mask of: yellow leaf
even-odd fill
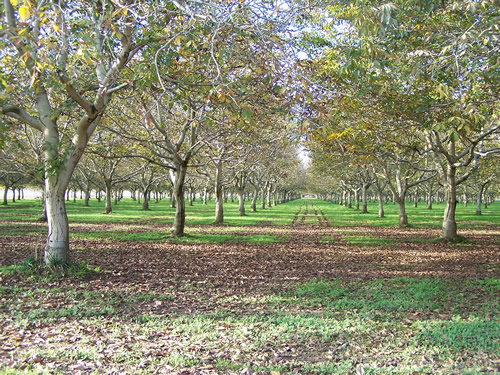
[[[10,1],[13,7],[14,5],[14,7],[17,6],[18,2],[17,0],[16,0],[10,0]]]
[[[175,40],[175,44],[180,44],[182,42],[183,38],[183,37],[184,36],[180,35],[176,37]]]
[[[30,14],[28,6],[26,4],[22,4],[24,5],[19,8],[19,15],[21,19],[23,22],[25,21],[29,18]]]
[[[57,34],[60,30],[59,26],[55,23],[54,22],[53,27],[54,30]]]

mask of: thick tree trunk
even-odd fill
[[[112,212],[111,200],[112,198],[112,189],[111,185],[107,180],[105,183],[105,214],[108,214]]]
[[[364,213],[368,213],[367,208],[367,186],[365,185],[363,185],[362,190],[362,209],[361,213],[366,214]]]
[[[171,233],[173,237],[179,237],[184,236],[185,218],[185,210],[184,189],[184,185],[187,169],[187,162],[177,165],[177,169],[175,173],[175,179],[172,196],[175,200],[176,204],[176,210],[173,224]]]
[[[145,211],[149,210],[149,209],[150,192],[147,190],[146,190],[143,193],[143,197],[142,210]]]
[[[216,166],[215,187],[215,197],[216,201],[215,218],[214,224],[218,225],[223,224],[224,219],[223,208],[223,195],[222,176],[223,170],[222,165],[222,161],[219,161]]]
[[[237,191],[238,197],[239,206],[238,213],[239,216],[245,216],[245,193],[243,189],[241,189]]]
[[[447,170],[446,181],[446,205],[444,213],[442,237],[447,240],[455,240],[457,237],[457,227],[455,219],[456,203],[456,183],[455,179],[456,173],[456,168],[452,165],[448,164]]]
[[[46,179],[45,196],[45,203],[47,215],[48,229],[48,237],[45,249],[44,260],[46,264],[57,263],[67,263],[69,260],[69,226],[65,203],[65,190],[66,186],[60,186],[62,185],[58,180],[58,176],[52,176]]]
[[[406,213],[405,204],[405,200],[403,196],[403,199],[397,199],[397,201],[399,208],[399,225],[400,227],[404,227],[408,226],[408,217]]]

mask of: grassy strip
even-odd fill
[[[293,286],[277,294],[243,297],[238,304],[225,308],[226,301],[214,297],[210,301],[215,307],[211,312],[187,314],[165,314],[157,307],[174,302],[180,296],[192,293],[193,297],[201,290],[182,284],[167,290],[144,292],[135,289],[100,292],[72,287],[55,288],[51,286],[0,288],[0,299],[9,298],[10,304],[1,310],[2,319],[11,316],[15,325],[6,329],[7,344],[24,341],[21,332],[34,331],[34,327],[51,326],[50,344],[37,347],[18,347],[16,355],[21,358],[41,358],[61,364],[59,370],[64,372],[72,361],[82,361],[90,366],[105,357],[111,366],[131,371],[154,372],[165,366],[176,368],[210,368],[217,372],[251,370],[329,374],[355,373],[355,368],[360,364],[368,374],[449,373],[455,371],[472,374],[483,370],[482,363],[489,363],[500,355],[500,323],[497,318],[499,279],[459,281],[430,278],[398,278],[374,281],[315,280]],[[53,334],[59,332],[73,332],[79,340],[73,341],[72,336]],[[244,306],[253,306],[252,311],[238,312]],[[37,368],[32,363],[25,370]],[[96,340],[96,331],[101,340]]]
[[[372,202],[368,206],[368,214],[362,214],[358,211],[330,203],[317,200],[298,200],[266,209],[253,213],[247,206],[247,216],[238,216],[238,206],[236,202],[229,202],[225,204],[225,224],[232,226],[259,225],[289,225],[300,208],[309,205],[309,212],[305,219],[305,224],[320,225],[314,213],[314,208],[322,210],[332,226],[353,226],[358,225],[383,226],[397,226],[398,220],[398,207],[391,204],[385,204],[386,218],[377,218],[377,204]],[[104,204],[92,200],[89,207],[83,206],[83,201],[67,201],[67,209],[70,222],[75,223],[146,223],[168,225],[172,223],[175,209],[170,208],[167,200],[163,200],[158,203],[151,202],[150,211],[142,211],[140,205],[130,199],[124,199],[117,205],[113,206],[113,212],[107,215],[103,214]],[[483,215],[476,215],[473,205],[464,208],[460,203],[457,207],[456,219],[459,228],[466,228],[481,227],[485,225],[500,225],[500,204],[494,204],[483,210]],[[22,200],[0,208],[0,219],[7,221],[35,221],[39,219],[41,212],[41,205],[39,201],[33,200]],[[407,209],[410,225],[420,228],[435,227],[441,227],[444,204],[435,204],[433,210],[428,209],[422,204],[415,208],[409,204]],[[215,205],[213,201],[204,206],[198,199],[194,205],[186,207],[187,216],[186,221],[187,225],[204,225],[211,224],[214,219]],[[37,232],[39,228],[32,228]]]

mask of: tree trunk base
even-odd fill
[[[458,238],[457,233],[457,226],[455,221],[454,220],[450,220],[448,221],[444,221],[443,224],[443,234],[442,238],[449,241],[453,241],[457,239]]]
[[[57,242],[52,241],[50,245],[48,243],[45,248],[44,259],[45,264],[49,265],[61,265],[69,263],[69,248],[68,243],[63,241]]]

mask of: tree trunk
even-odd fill
[[[89,206],[90,194],[90,190],[88,189],[85,190],[84,202],[84,206],[88,207]]]
[[[184,189],[184,185],[187,169],[187,160],[185,163],[181,163],[176,166],[175,179],[172,197],[175,199],[176,205],[175,204],[176,210],[174,220],[172,228],[171,233],[173,237],[179,237],[184,236],[185,218],[185,210]]]
[[[44,260],[46,264],[57,263],[67,263],[69,260],[69,226],[65,203],[65,191],[66,186],[62,186],[57,176],[52,176],[46,179],[45,197],[48,227],[48,237],[45,249]]]
[[[145,211],[149,210],[149,209],[150,192],[147,190],[146,190],[143,193],[143,197],[142,210]]]
[[[245,193],[243,189],[237,191],[238,195],[238,200],[239,204],[238,215],[241,216],[245,216]]]
[[[171,188],[170,193],[170,208],[176,208],[176,195]]]
[[[378,199],[378,217],[380,218],[384,218],[385,216],[383,199],[383,195],[381,189],[377,189]]]
[[[203,193],[203,205],[207,205],[207,199],[208,193],[207,189],[208,191],[207,187],[205,187]]]
[[[263,187],[261,193],[261,209],[265,209],[266,205],[266,187]]]
[[[2,205],[8,205],[8,192],[9,188],[6,184],[4,191],[3,201]]]
[[[457,237],[457,227],[455,219],[456,203],[456,183],[455,179],[456,173],[456,167],[455,167],[449,163],[447,167],[446,182],[446,205],[444,213],[442,237],[447,240],[455,240]]]
[[[257,212],[256,207],[256,203],[258,195],[258,190],[259,189],[255,188],[251,203],[251,211],[253,212]]]
[[[362,209],[361,213],[363,214],[368,213],[367,208],[367,186],[363,184],[362,189]]]
[[[216,166],[215,187],[215,197],[216,201],[215,218],[214,224],[218,225],[223,224],[224,217],[223,210],[223,197],[222,174],[223,171],[222,166],[222,161],[219,161]]]
[[[477,199],[476,213],[477,215],[481,215],[482,214],[481,207],[483,193],[485,185],[483,184],[482,183],[479,187],[479,189]]]
[[[404,227],[408,226],[408,217],[406,213],[405,206],[405,198],[403,195],[403,199],[397,199],[397,201],[399,208],[399,225],[400,227]]]
[[[105,181],[105,214],[108,214],[112,212],[111,200],[112,198],[111,193],[112,195],[112,189],[111,185],[109,181]]]

